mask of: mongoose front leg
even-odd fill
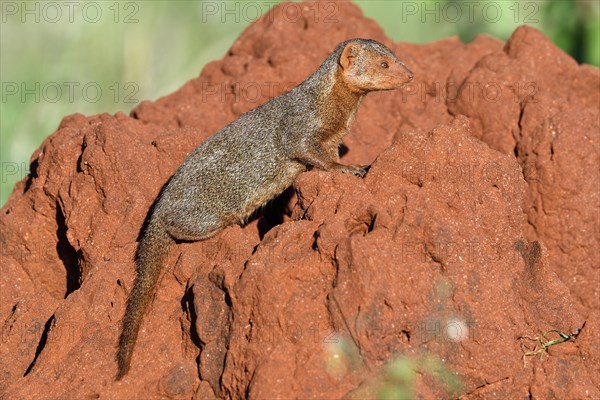
[[[330,155],[322,149],[309,151],[294,158],[306,165],[316,167],[325,171],[334,171],[353,174],[359,177],[364,177],[369,166],[364,166],[355,164],[347,165],[338,162],[332,159]]]

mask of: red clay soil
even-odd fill
[[[31,157],[31,174],[17,185],[2,213],[0,396],[7,399],[84,398],[426,398],[600,398],[599,266],[600,250],[599,142],[600,74],[597,68],[578,64],[537,30],[522,26],[504,43],[484,35],[465,45],[454,37],[426,45],[391,42],[376,23],[364,17],[356,5],[336,2],[335,24],[314,11],[324,4],[279,5],[244,32],[222,60],[213,62],[178,91],[155,102],[143,102],[129,115],[68,116]],[[297,84],[313,72],[339,42],[352,37],[372,38],[388,45],[413,71],[416,79],[403,91],[370,94],[364,101],[351,134],[345,139],[344,163],[373,164],[365,179],[315,170],[300,175],[293,187],[245,227],[235,226],[204,242],[179,244],[169,257],[159,288],[141,330],[129,375],[115,383],[115,352],[121,320],[134,277],[133,255],[142,223],[159,190],[191,150],[237,116]],[[544,351],[537,337],[552,329],[566,335]],[[302,18],[290,18],[289,6],[302,11]],[[549,332],[546,340],[560,339],[558,332]]]

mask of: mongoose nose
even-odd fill
[[[412,81],[413,77],[413,73],[411,71],[408,75],[408,80],[411,81]]]

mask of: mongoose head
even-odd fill
[[[353,39],[340,44],[343,48],[340,55],[339,62],[341,69],[341,74],[346,84],[352,91],[359,92],[366,92],[380,90],[388,90],[397,89],[412,80],[413,74],[387,47],[376,41],[368,39]]]

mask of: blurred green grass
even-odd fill
[[[2,167],[0,185],[0,205],[5,203],[15,183],[27,175],[31,155],[46,137],[56,129],[63,116],[77,112],[88,115],[104,112],[113,113],[120,111],[127,113],[142,99],[154,99],[175,91],[187,81],[197,76],[208,61],[221,58],[243,30],[259,13],[267,11],[274,1],[197,1],[74,2],[70,9],[63,2],[7,1],[0,2],[0,80],[1,84],[0,121],[0,158]],[[376,20],[394,40],[421,44],[457,34],[463,41],[471,41],[477,34],[484,33],[506,40],[517,26],[527,23],[541,29],[559,46],[579,61],[598,66],[600,62],[599,1],[477,1],[429,0],[416,2],[387,0],[355,1],[367,16]]]

